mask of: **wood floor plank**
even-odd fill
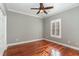
[[[79,51],[66,47],[55,43],[44,40],[39,40],[41,41],[30,42],[32,43],[26,43],[18,45],[7,47],[9,48],[5,51],[4,56],[51,56],[51,53],[55,53],[51,51],[53,50],[58,51],[61,55],[62,56],[79,56]]]

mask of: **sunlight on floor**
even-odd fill
[[[51,55],[52,56],[61,56],[60,52],[58,50],[54,49],[53,48]]]

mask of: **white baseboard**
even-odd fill
[[[47,39],[43,39],[45,40],[56,43],[67,47],[77,50],[79,50],[79,48],[77,47],[72,46],[67,44],[62,43],[51,40]]]
[[[43,38],[41,39],[35,39],[28,41],[19,42],[15,43],[8,44],[7,47],[9,46],[18,45],[20,44],[32,42],[36,41],[43,40]]]
[[[79,50],[79,48],[77,47],[72,46],[67,44],[62,43],[51,40],[43,38],[39,39],[34,39],[29,41],[25,41],[16,43],[9,44],[6,46],[11,46],[20,44],[32,42],[41,40],[45,40],[56,43],[70,48],[77,50]]]

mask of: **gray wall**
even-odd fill
[[[6,44],[7,46],[6,41],[6,20],[7,22],[6,15],[7,17],[4,4],[0,3],[0,56],[3,56],[4,52],[6,48]]]
[[[43,23],[44,27],[44,30],[43,28],[44,34],[43,33],[44,37],[45,38],[55,41],[66,44],[77,47],[79,47],[79,7],[76,7],[74,8],[61,13],[54,15],[51,16],[47,18],[44,18],[43,21],[44,25]],[[55,19],[59,19],[57,18],[61,18],[62,24],[61,28],[62,26],[62,38],[61,39],[53,37],[50,36],[50,21]]]
[[[42,32],[43,34],[42,29],[42,20],[39,19],[31,16],[28,16],[20,14],[13,12],[7,11],[8,20],[7,23],[7,42],[8,44],[13,43],[25,41],[33,40],[34,39],[38,39],[42,38]]]

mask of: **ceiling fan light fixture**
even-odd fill
[[[40,13],[43,13],[43,10],[40,10]]]
[[[30,9],[37,10],[39,11],[35,14],[43,13],[48,14],[46,10],[48,9],[52,9],[54,7],[52,6],[45,7],[43,4],[43,3],[38,4],[41,6],[38,8],[32,8]]]

